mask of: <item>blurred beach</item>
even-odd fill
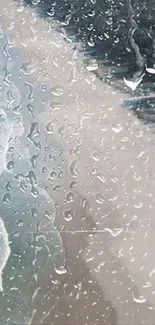
[[[154,188],[155,184],[154,153],[155,138],[152,126],[144,125],[127,107],[123,107],[122,103],[132,98],[132,91],[126,91],[126,84],[118,88],[103,81],[106,68],[101,61],[86,60],[81,49],[82,45],[57,31],[54,23],[40,18],[34,9],[27,8],[9,0],[1,0],[0,9],[1,26],[0,41],[0,108],[4,111],[11,126],[11,132],[7,144],[8,148],[5,154],[0,188],[1,206],[1,217],[5,225],[9,238],[11,253],[3,271],[3,291],[0,295],[0,317],[4,324],[51,324],[55,325],[108,324],[152,324],[155,318],[155,265],[153,254],[155,228],[154,213],[155,209]]]

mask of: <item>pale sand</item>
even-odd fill
[[[65,93],[60,96],[55,96],[55,101],[62,104],[60,110],[50,111],[48,106],[40,115],[40,119],[46,124],[51,118],[56,120],[53,137],[62,146],[68,169],[77,165],[78,174],[76,178],[79,197],[87,199],[89,206],[89,213],[94,223],[97,223],[97,230],[93,237],[87,238],[87,243],[82,258],[85,264],[88,258],[87,264],[92,275],[103,289],[105,297],[111,301],[114,306],[117,320],[114,321],[118,324],[147,324],[154,321],[155,293],[155,276],[152,272],[155,268],[154,250],[155,238],[155,222],[154,218],[155,204],[154,194],[155,186],[155,135],[130,112],[120,106],[121,101],[127,99],[128,96],[105,84],[84,68],[83,56],[73,49],[73,43],[67,43],[59,33],[49,28],[49,23],[37,17],[32,9],[17,10],[17,5],[7,0],[1,0],[0,17],[2,26],[6,32],[13,36],[13,45],[17,47],[27,62],[30,57],[34,70],[32,78],[45,85],[49,89],[55,85],[61,86]],[[64,247],[69,247],[68,260],[76,256],[80,240],[86,235],[87,231],[78,235],[81,225],[78,219],[80,208],[80,203],[77,198],[75,209],[76,220],[66,223],[61,212],[68,205],[62,200],[63,188],[61,192],[57,193],[56,199],[58,203],[58,209],[56,223],[59,227],[64,223],[63,232]],[[64,232],[77,231],[77,239],[72,240],[70,235]],[[85,224],[85,230],[93,230],[89,225]],[[75,263],[73,270],[73,275],[79,266]],[[120,228],[120,234],[116,236],[116,228]],[[61,322],[65,323],[67,318],[61,317]],[[64,306],[57,306],[57,313]],[[53,324],[61,323],[58,318]],[[67,323],[72,324],[74,316]],[[79,147],[77,155],[73,153]],[[105,201],[102,202],[101,192]],[[68,171],[66,171],[66,182],[68,175]],[[115,237],[111,235],[113,230]],[[73,149],[71,154],[69,149]],[[71,160],[75,160],[74,165]]]

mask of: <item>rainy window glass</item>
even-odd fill
[[[155,1],[149,0],[0,0],[0,250],[0,323],[4,325],[78,325],[153,324],[155,319],[155,261],[153,252],[155,241],[155,201],[154,197],[155,185],[155,126]]]

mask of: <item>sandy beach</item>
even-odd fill
[[[15,151],[14,156],[15,166],[9,174],[5,171],[2,176],[3,183],[12,182],[12,192],[13,201],[7,203],[1,202],[1,209],[12,244],[12,254],[4,271],[4,291],[0,299],[3,309],[8,298],[10,287],[17,286],[16,298],[20,290],[20,297],[29,300],[29,315],[18,320],[20,304],[12,303],[14,295],[7,304],[15,316],[13,321],[1,311],[6,324],[20,324],[25,317],[25,324],[81,325],[86,324],[152,324],[155,318],[155,265],[153,249],[155,241],[155,221],[154,217],[155,205],[154,193],[155,183],[154,158],[155,136],[152,129],[138,120],[128,108],[122,107],[121,103],[132,96],[103,82],[91,71],[91,67],[85,67],[83,54],[78,51],[80,44],[73,43],[70,39],[66,40],[49,22],[38,17],[33,9],[23,7],[9,0],[1,0],[0,15],[2,31],[1,66],[11,80],[8,85],[4,73],[1,77],[1,89],[5,83],[5,94],[9,88],[23,106],[23,110],[14,100],[6,111],[17,136],[14,146],[21,156],[19,163]],[[31,245],[22,250],[22,243],[28,243],[31,234],[40,240],[42,254],[37,251],[38,265],[37,271],[26,273],[26,265],[32,266]],[[24,222],[19,229],[18,242],[21,246],[21,263],[13,285],[10,269],[18,259],[14,242],[17,238],[16,231],[16,217]],[[23,195],[17,180],[26,181],[21,174],[27,175],[32,169],[38,181],[30,180],[30,184],[39,189],[41,194],[37,196],[28,185]],[[33,208],[40,212],[35,219],[29,215]],[[34,168],[32,162],[32,157],[37,156],[38,165]],[[24,281],[18,281],[23,269],[24,264]],[[17,126],[20,120],[22,125],[20,134]],[[4,185],[0,191],[3,198]],[[52,217],[46,212],[52,210]],[[8,152],[6,160],[11,160]],[[46,262],[41,258],[47,255]],[[7,101],[9,106],[11,97]]]

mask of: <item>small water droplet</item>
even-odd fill
[[[46,125],[46,130],[48,134],[52,134],[53,132],[53,126],[52,125],[53,121],[49,121]]]
[[[84,209],[87,209],[88,207],[88,202],[86,198],[83,198],[81,203],[81,207]]]
[[[114,229],[108,228],[104,228],[104,230],[110,233],[113,237],[118,237],[116,236],[120,235],[123,230],[123,228],[112,228]]]
[[[36,218],[38,213],[36,208],[31,208],[32,217],[35,218]]]
[[[13,170],[14,168],[14,161],[9,161],[7,164],[7,169],[9,170]]]
[[[138,298],[137,299],[133,293],[132,294],[133,300],[137,303],[142,304],[140,303],[145,303],[146,301],[146,299],[142,296],[141,296]]]
[[[96,60],[94,59],[87,61],[87,64],[86,69],[89,71],[94,71],[98,69],[98,65]]]
[[[106,181],[106,180],[105,176],[101,173],[97,173],[97,178],[103,183],[107,182]]]
[[[54,171],[53,170],[50,174],[50,178],[53,179],[57,176],[56,172]]]
[[[75,160],[73,160],[70,165],[69,167],[70,171],[70,172],[75,179],[77,177],[79,173],[77,165],[77,161]]]
[[[46,218],[50,220],[53,220],[53,216],[52,213],[46,210],[44,213]]]
[[[67,269],[63,266],[60,266],[59,268],[55,266],[55,268],[54,268],[56,273],[59,275],[62,275],[67,273]]]
[[[34,118],[35,117],[34,112],[34,106],[31,104],[27,104],[28,113]]]
[[[58,172],[58,177],[60,180],[63,176],[63,171],[62,170]]]
[[[20,227],[22,227],[24,224],[23,220],[18,220],[17,222],[17,226]]]
[[[98,193],[95,195],[96,201],[97,203],[102,204],[106,201],[105,200],[103,193]]]
[[[72,192],[68,192],[66,196],[66,200],[68,204],[69,203],[73,202],[74,198],[74,194]]]
[[[62,126],[58,128],[58,133],[61,137],[62,136],[65,134],[65,128],[66,127]]]
[[[39,192],[37,188],[33,186],[32,185],[31,191],[32,192],[30,192],[33,197],[36,198],[39,194]]]
[[[47,11],[47,15],[51,17],[53,17],[55,14],[55,8],[53,7],[49,8]]]
[[[31,141],[40,134],[39,129],[38,123],[34,122],[35,123],[31,123],[30,128],[29,135],[28,133],[27,138]]]
[[[7,191],[10,191],[11,190],[11,186],[9,182],[8,181],[5,187]]]
[[[57,192],[60,190],[60,185],[57,185],[53,187],[52,190],[52,191]]]
[[[74,181],[71,181],[69,185],[69,188],[72,189],[76,187],[77,185],[78,184]]]
[[[141,207],[145,204],[141,202],[139,203],[134,205],[134,207],[138,209],[143,208]]]
[[[93,47],[94,47],[95,44],[93,34],[90,34],[88,38],[87,39],[88,46]]]
[[[40,0],[31,0],[32,5],[38,5],[40,2]]]
[[[21,179],[20,186],[20,191],[21,189],[24,193],[27,189],[27,187],[26,183],[22,180]]]
[[[117,127],[112,127],[112,131],[116,133],[120,133],[123,129],[122,125],[118,124],[120,125],[115,126]]]
[[[35,173],[33,171],[29,171],[28,175],[27,176],[28,181],[29,180],[32,185],[37,183],[37,179]]]
[[[8,192],[4,194],[2,199],[5,204],[9,204],[11,202],[11,198],[10,193],[8,193]]]
[[[36,168],[37,164],[37,159],[39,155],[33,155],[30,159],[32,167],[35,168]]]
[[[73,219],[74,215],[74,210],[72,209],[68,209],[70,210],[65,210],[64,213],[64,219],[67,221],[71,221]]]
[[[62,96],[64,93],[64,88],[59,85],[56,85],[51,88],[51,93],[56,96]]]
[[[99,161],[100,159],[100,154],[98,152],[94,152],[92,153],[92,157],[95,161]]]

